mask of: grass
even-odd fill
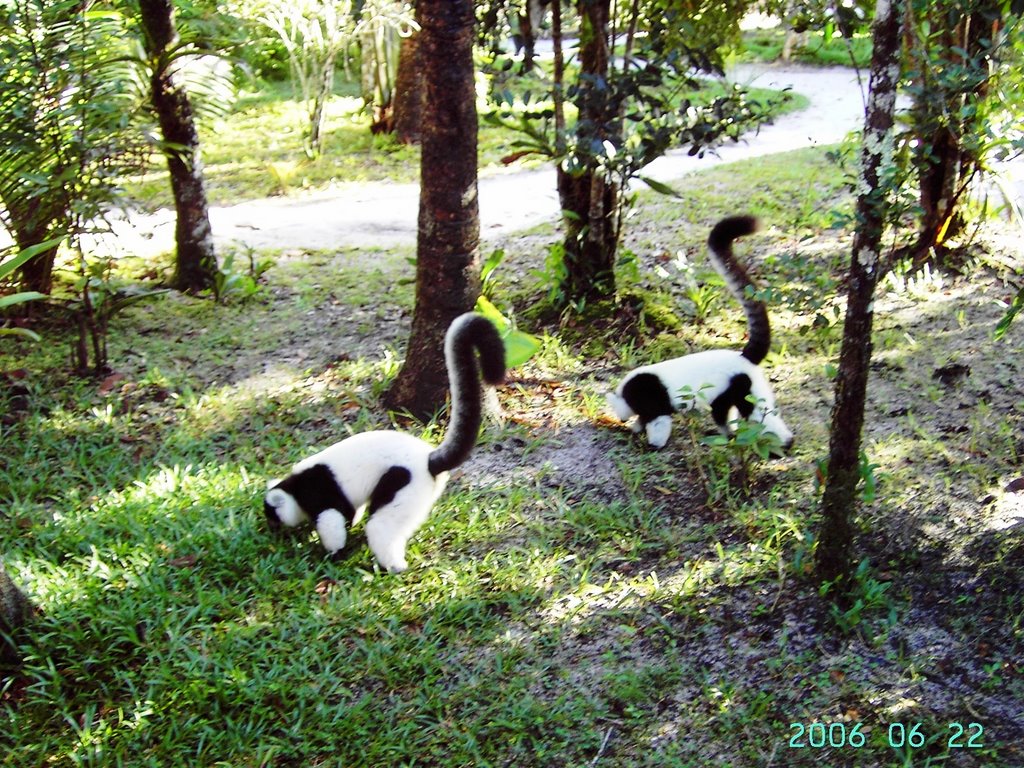
[[[808,30],[798,37],[792,53],[792,59],[797,62],[825,66],[854,66],[864,70],[870,65],[871,45],[870,32],[857,33],[849,40],[836,36],[826,38],[823,32]],[[774,62],[781,59],[787,33],[781,26],[772,28],[749,30],[743,33],[741,48],[737,55],[740,60]]]
[[[395,141],[391,135],[372,135],[369,129],[370,118],[362,112],[362,101],[353,86],[338,76],[335,95],[325,106],[323,154],[313,161],[306,157],[303,146],[304,105],[294,99],[289,82],[260,80],[243,85],[236,103],[228,115],[200,126],[207,193],[211,204],[224,204],[320,188],[332,183],[388,180],[408,182],[418,179],[418,150]],[[171,206],[171,201],[167,171],[155,161],[152,170],[142,178],[129,181],[125,189],[131,199],[148,207]]]
[[[312,536],[276,538],[266,530],[259,505],[264,483],[316,448],[354,431],[391,426],[378,398],[394,375],[412,304],[406,251],[279,254],[255,297],[225,306],[173,295],[118,316],[111,358],[125,378],[104,395],[96,382],[66,377],[59,327],[39,346],[18,342],[0,349],[0,370],[25,369],[28,404],[0,425],[5,461],[0,467],[0,544],[5,566],[43,612],[19,639],[24,666],[3,681],[0,766],[253,766],[869,766],[944,765],[1010,768],[1023,762],[1017,713],[1024,694],[1020,526],[1007,525],[1015,495],[998,490],[1020,473],[1022,407],[1013,387],[1023,363],[990,341],[998,282],[984,273],[929,283],[897,283],[881,292],[866,448],[882,481],[858,522],[863,604],[855,611],[832,616],[808,574],[815,524],[815,463],[826,451],[831,382],[821,373],[837,349],[839,326],[814,322],[837,290],[848,234],[830,230],[831,210],[850,206],[823,151],[810,150],[702,172],[680,201],[643,193],[627,235],[640,267],[629,294],[658,307],[649,321],[565,317],[564,325],[530,329],[545,335],[543,351],[500,392],[508,422],[491,426],[410,547],[410,571],[395,577],[378,572],[358,530],[350,558],[331,564]],[[742,467],[734,450],[699,446],[707,423],[680,418],[666,451],[649,452],[603,414],[599,395],[622,370],[663,354],[737,343],[744,330],[732,301],[723,297],[700,323],[666,321],[663,313],[688,306],[680,285],[654,272],[660,251],[698,253],[709,221],[743,206],[770,225],[737,248],[773,293],[774,352],[768,369],[798,445],[788,458]],[[862,724],[863,747],[792,747],[793,723]],[[509,239],[500,273],[540,261],[535,240]],[[932,381],[934,367],[969,358],[971,377],[952,388]],[[928,741],[914,750],[887,743],[892,723],[917,724]],[[982,747],[949,746],[952,722],[983,725]],[[542,288],[524,276],[510,294],[499,277],[499,299],[519,306]],[[436,442],[440,426],[403,426]]]

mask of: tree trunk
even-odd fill
[[[53,284],[53,271],[59,246],[55,246],[40,253],[21,266],[19,273],[19,291],[36,291],[43,294],[50,294]],[[14,236],[19,250],[23,250],[43,242],[53,237],[53,231],[49,227],[50,222],[37,221],[30,215],[13,210],[8,206],[15,231]]]
[[[578,4],[581,22],[578,138],[581,170],[569,174],[560,164],[557,174],[557,183],[565,230],[563,245],[565,275],[562,287],[563,299],[568,303],[592,299],[610,298],[615,292],[614,262],[619,236],[619,191],[615,182],[602,172],[592,151],[606,139],[616,116],[610,114],[605,89],[597,85],[607,78],[609,70],[608,32],[610,0],[585,0]]]
[[[477,120],[473,57],[475,9],[469,0],[419,0],[416,10],[420,29],[423,80],[426,84],[426,100],[422,130],[421,183],[417,247],[416,296],[413,322],[404,365],[384,402],[392,410],[405,410],[419,418],[429,418],[443,406],[448,387],[443,350],[445,332],[453,319],[473,307],[480,292],[479,217],[477,189]]]
[[[959,153],[955,137],[948,130],[942,130],[929,137],[929,155],[918,162],[918,183],[919,197],[922,213],[917,243],[914,247],[914,262],[919,263],[927,260],[933,249],[939,247],[943,241],[955,204],[954,196],[959,175]]]
[[[527,73],[533,70],[536,56],[535,48],[536,42],[536,32],[534,28],[534,16],[532,12],[533,0],[526,0],[522,13],[518,14],[519,40],[523,50],[522,72]]]
[[[565,275],[562,287],[565,302],[609,298],[615,294],[614,260],[618,242],[617,211],[619,200],[617,187],[606,180],[601,172],[591,169],[579,174],[566,173],[560,165],[557,174],[557,182],[560,204],[564,215],[563,222],[565,233],[563,244]]]
[[[876,0],[870,87],[861,156],[861,166],[855,219],[858,223],[854,238],[847,290],[847,302],[831,426],[827,477],[821,505],[822,518],[816,554],[816,573],[822,582],[834,582],[849,577],[851,570],[852,517],[855,511],[869,366],[872,350],[873,296],[879,273],[881,241],[890,197],[885,171],[893,164],[893,120],[897,86],[900,73],[900,27],[903,17],[903,0]],[[840,595],[849,585],[842,584]]]
[[[981,160],[968,138],[979,134],[979,111],[973,107],[985,99],[988,88],[988,74],[979,78],[980,84],[974,81],[980,67],[986,67],[990,56],[985,53],[993,34],[992,15],[999,12],[994,8],[962,15],[954,27],[943,30],[942,41],[920,51],[916,66],[920,74],[913,107],[914,123],[923,129],[918,142],[914,160],[918,176],[919,201],[922,211],[918,239],[913,248],[913,260],[918,266],[936,254],[941,262],[945,240],[958,234],[964,227],[959,205]],[[946,83],[930,84],[931,69],[935,67],[933,56],[939,56],[942,71],[965,69],[963,86],[952,88]],[[944,23],[941,10],[932,21],[932,29]]]
[[[310,131],[309,144],[306,154],[311,158],[319,157],[322,151],[323,141],[322,130],[324,110],[333,90],[335,65],[335,55],[330,55],[324,63],[319,73],[319,78],[314,96],[313,103],[309,116]]]
[[[417,30],[403,39],[399,55],[399,63],[396,79],[394,101],[394,129],[398,142],[405,144],[419,144],[421,137],[421,127],[425,96],[419,38],[420,34]]]
[[[173,18],[172,0],[139,0],[140,20],[144,33],[146,49],[153,63],[151,80],[152,100],[164,141],[168,146],[166,153],[177,217],[176,234],[177,255],[173,286],[184,291],[197,292],[214,286],[217,265],[208,210],[199,140],[190,100],[183,86],[175,80],[171,56],[178,40]]]
[[[0,561],[0,664],[6,665],[18,662],[15,648],[5,639],[13,635],[21,628],[31,615],[32,609],[27,599],[10,578]]]
[[[566,124],[564,112],[564,65],[563,42],[561,11],[561,0],[552,3],[552,35],[553,57],[553,85],[552,90],[554,106],[555,146],[557,153],[562,154],[566,147]]]
[[[371,132],[375,134],[395,132],[395,92],[398,69],[401,65],[401,54],[404,41],[397,28],[383,24],[366,31],[361,38],[362,72],[362,88],[364,101],[370,105],[372,110]]]

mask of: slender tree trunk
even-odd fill
[[[858,223],[853,242],[847,292],[847,302],[831,426],[827,478],[821,505],[822,518],[816,554],[816,573],[822,581],[835,582],[851,573],[852,518],[855,511],[869,366],[872,351],[873,295],[879,276],[881,243],[890,193],[884,174],[893,162],[893,123],[896,93],[900,72],[900,25],[903,18],[903,0],[876,0],[869,98],[866,115],[855,218]]]
[[[553,0],[552,5],[552,34],[553,56],[553,89],[555,140],[556,151],[560,154],[564,152],[566,145],[566,139],[565,132],[566,126],[564,110],[564,65],[563,42],[561,10],[561,0]]]
[[[419,144],[421,136],[421,127],[425,96],[419,38],[420,33],[416,31],[402,39],[395,87],[394,106],[394,128],[397,140],[404,144]]]
[[[526,0],[522,11],[519,15],[519,33],[523,49],[522,72],[531,72],[534,66],[536,55],[535,51],[536,37],[536,32],[534,28],[534,15],[531,11],[535,0]]]
[[[915,158],[922,215],[917,243],[912,247],[915,264],[926,262],[933,254],[942,259],[944,242],[962,231],[964,225],[960,204],[981,160],[968,138],[979,134],[979,112],[974,107],[985,99],[988,88],[987,71],[978,71],[987,60],[986,49],[996,31],[992,19],[998,17],[998,10],[994,5],[963,15],[954,27],[943,30],[943,40],[919,51],[916,65],[919,75],[912,112],[915,124],[923,128]],[[951,88],[947,82],[929,83],[935,56],[943,58],[941,69],[947,71],[964,70],[963,86]],[[944,23],[942,7],[931,20],[934,29]]]
[[[152,100],[164,141],[171,147],[166,153],[177,217],[176,228],[176,266],[172,284],[180,290],[197,292],[214,286],[217,265],[208,210],[198,132],[195,125],[191,103],[183,86],[176,82],[170,57],[178,40],[173,18],[172,0],[139,0],[140,20],[144,32],[146,51],[154,63],[151,80]]]
[[[312,159],[321,155],[323,142],[322,129],[324,110],[333,90],[335,65],[335,55],[330,55],[324,63],[319,73],[319,77],[310,114],[310,133],[308,154]]]
[[[563,243],[565,274],[562,290],[566,302],[612,297],[615,291],[614,260],[619,238],[618,225],[619,190],[615,182],[603,173],[589,151],[608,138],[607,132],[615,120],[610,113],[604,89],[597,84],[607,78],[609,70],[608,29],[610,9],[610,0],[582,0],[579,4],[581,24],[578,143],[587,154],[581,157],[583,169],[570,174],[560,165],[556,176],[565,232]]]
[[[378,27],[366,32],[361,38],[362,48],[362,81],[363,96],[372,106],[371,132],[375,134],[382,133],[392,133],[395,129],[395,112],[396,84],[404,40],[395,27]]]
[[[13,646],[3,636],[11,636],[25,624],[31,614],[32,610],[28,600],[10,578],[0,560],[0,664],[10,664],[17,661],[17,653]]]
[[[54,246],[42,252],[24,264],[19,271],[19,291],[35,291],[49,295],[53,284],[53,273],[58,247]],[[15,229],[14,235],[18,248],[22,250],[46,241],[53,235],[47,223],[35,221],[32,215],[22,211],[17,213],[8,206]],[[28,307],[31,312],[31,303]]]
[[[423,78],[426,85],[426,100],[422,130],[421,185],[417,248],[416,304],[404,366],[384,402],[393,410],[405,410],[419,418],[428,418],[442,407],[449,387],[443,352],[445,332],[453,319],[473,307],[480,292],[479,219],[477,188],[477,128],[473,52],[475,15],[470,0],[418,0],[416,11],[420,28]]]

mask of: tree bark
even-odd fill
[[[610,0],[582,0],[578,7],[581,22],[578,138],[582,169],[571,173],[559,164],[557,183],[565,230],[563,245],[565,274],[562,287],[563,298],[567,303],[612,297],[615,291],[614,261],[619,237],[619,191],[615,182],[603,174],[592,151],[606,139],[615,116],[610,114],[605,88],[601,87],[609,72],[608,28],[610,12]]]
[[[916,65],[920,75],[915,103],[911,110],[916,125],[924,129],[920,135],[914,160],[918,175],[919,201],[923,212],[917,241],[913,248],[913,261],[919,266],[935,254],[941,263],[945,240],[958,234],[964,227],[959,205],[981,159],[966,139],[980,132],[978,110],[965,108],[985,100],[988,89],[988,75],[980,77],[980,83],[969,80],[972,68],[977,76],[979,63],[989,61],[986,49],[994,32],[992,19],[998,9],[990,8],[961,16],[955,26],[943,30],[942,42],[922,51]],[[930,83],[930,69],[935,66],[928,55],[943,57],[942,70],[965,69],[965,85],[951,89],[947,83]],[[940,9],[931,21],[934,29],[944,23]],[[938,98],[942,98],[941,114],[934,114]]]
[[[552,89],[554,106],[555,147],[559,154],[564,152],[566,145],[566,124],[564,110],[564,63],[561,9],[561,0],[552,3],[552,35],[553,57],[553,85]]]
[[[526,0],[522,12],[518,14],[519,38],[523,51],[522,72],[527,73],[534,69],[536,55],[535,49],[536,41],[536,32],[533,24],[535,15],[532,11],[535,0]]]
[[[419,37],[421,33],[417,31],[402,39],[396,79],[394,102],[394,128],[397,140],[404,144],[419,144],[421,137],[421,128],[425,97]]]
[[[443,352],[445,332],[454,317],[473,308],[480,291],[479,236],[479,214],[477,188],[477,121],[473,57],[475,9],[469,0],[419,0],[416,10],[419,25],[423,78],[426,85],[426,100],[422,130],[421,183],[418,227],[415,311],[404,364],[384,403],[392,410],[405,410],[418,418],[429,418],[442,407],[449,387]]]
[[[335,55],[329,55],[321,68],[310,114],[310,127],[309,146],[306,151],[309,157],[316,158],[322,153],[323,139],[322,128],[325,108],[333,90],[335,66]]]
[[[153,63],[151,82],[151,98],[164,141],[169,146],[165,149],[177,216],[175,236],[177,249],[176,262],[172,285],[179,290],[197,292],[214,286],[217,264],[209,217],[199,139],[190,99],[182,84],[177,82],[172,64],[173,50],[178,43],[171,0],[139,0],[140,20],[143,29],[146,49]]]
[[[10,637],[25,624],[32,612],[31,607],[27,599],[10,578],[0,561],[0,663],[5,665],[17,662],[17,653],[12,644],[7,641],[6,637]]]
[[[900,28],[903,18],[903,0],[876,0],[869,98],[866,115],[856,210],[857,227],[853,243],[847,290],[847,301],[830,435],[830,446],[826,482],[821,505],[822,518],[816,553],[817,577],[824,582],[838,582],[851,574],[852,518],[855,512],[857,488],[860,477],[860,456],[869,367],[872,349],[873,295],[879,276],[881,243],[890,196],[885,176],[893,161],[893,123],[897,86],[900,74]]]
[[[49,294],[53,286],[53,272],[59,245],[55,246],[40,253],[21,266],[19,273],[19,291],[34,291],[44,294]],[[34,220],[32,216],[22,212],[16,213],[8,206],[14,225],[14,234],[18,249],[22,250],[46,241],[52,237],[54,231],[45,223]],[[32,304],[28,304],[29,312]]]

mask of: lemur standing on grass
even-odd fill
[[[451,391],[451,422],[442,442],[437,448],[414,436],[395,431],[371,431],[351,436],[296,464],[286,478],[272,482],[265,496],[264,511],[271,529],[312,522],[326,551],[335,557],[346,545],[348,527],[366,514],[366,541],[381,566],[391,572],[401,572],[408,567],[405,555],[407,542],[426,520],[433,505],[445,487],[449,471],[466,461],[476,441],[481,421],[481,380],[491,386],[502,382],[505,375],[505,349],[495,326],[482,316],[467,312],[454,320],[446,333],[445,356]]]
[[[722,349],[695,353],[635,369],[626,375],[613,393],[607,394],[609,405],[620,420],[626,421],[636,415],[635,431],[645,430],[650,445],[661,449],[669,440],[673,412],[701,406],[708,407],[717,426],[723,434],[729,434],[728,423],[734,411],[746,419],[763,423],[766,430],[776,435],[785,449],[792,445],[793,435],[779,414],[771,387],[759,366],[770,348],[770,327],[765,303],[754,298],[755,287],[745,268],[738,262],[733,252],[733,241],[756,231],[759,223],[753,216],[733,216],[721,220],[712,228],[708,241],[710,259],[732,294],[742,303],[748,324],[748,340],[742,351]]]

